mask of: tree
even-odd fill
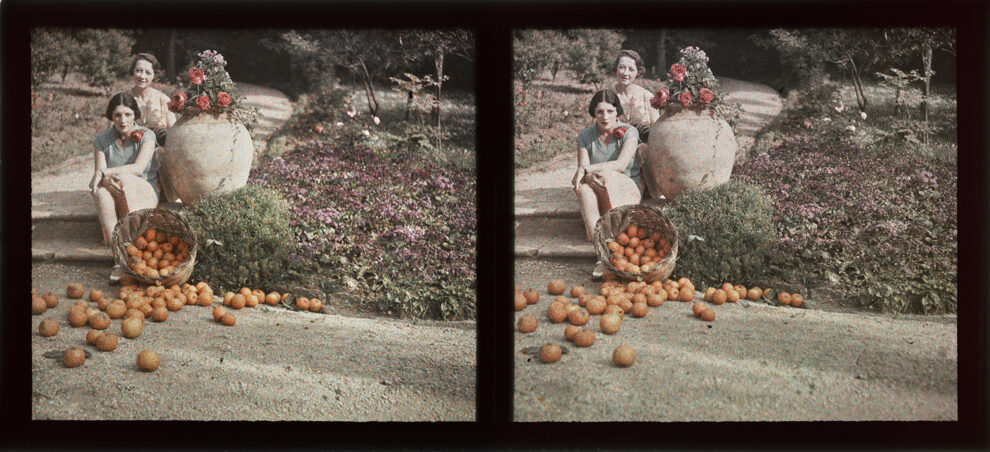
[[[593,84],[596,90],[601,88],[606,78],[613,73],[612,64],[625,39],[623,34],[609,30],[601,29],[573,29],[567,31],[566,35],[570,41],[567,56],[567,67],[572,70],[581,82]]]
[[[567,53],[569,42],[562,32],[555,30],[534,30],[530,29],[515,31],[513,47],[513,74],[515,79],[527,85],[538,78],[546,70],[551,70],[554,80],[558,71],[564,66],[562,56]]]
[[[75,71],[79,63],[79,44],[69,31],[57,29],[34,28],[31,34],[31,82],[34,88],[55,74],[60,74],[63,83],[68,72]]]
[[[956,56],[956,40],[954,30],[945,28],[902,28],[884,31],[884,40],[889,52],[896,57],[909,57],[913,54],[920,54],[922,65],[922,73],[915,78],[923,83],[923,94],[921,110],[924,121],[928,122],[930,87],[931,78],[934,74],[932,67],[933,50],[938,50],[954,57]]]
[[[400,33],[398,40],[399,45],[407,51],[403,52],[407,62],[414,62],[426,58],[433,59],[435,73],[431,85],[435,87],[435,96],[432,114],[436,126],[441,127],[442,84],[446,79],[443,69],[445,57],[449,55],[457,55],[470,61],[474,60],[474,49],[473,34],[467,30],[457,29],[453,30],[415,31]]]
[[[870,103],[862,86],[862,74],[868,73],[884,60],[886,54],[882,51],[884,44],[883,29],[775,29],[770,31],[768,40],[763,43],[776,48],[781,54],[782,59],[796,68],[805,79],[820,77],[825,74],[825,63],[831,63],[851,76],[859,108],[863,112]]]
[[[90,85],[101,88],[106,91],[111,87],[112,83],[120,78],[127,70],[131,61],[134,41],[129,32],[121,30],[84,29],[79,32],[78,37],[79,48],[78,59],[78,69]]]
[[[397,33],[378,30],[313,30],[311,31],[291,31],[281,34],[281,48],[289,52],[297,63],[308,67],[309,72],[323,78],[322,82],[328,85],[327,74],[332,75],[334,66],[342,67],[361,78],[368,101],[370,114],[377,116],[380,108],[374,86],[374,78],[384,78],[397,59],[395,54],[400,51]]]

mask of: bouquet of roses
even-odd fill
[[[218,114],[226,112],[231,114],[249,129],[256,121],[261,112],[255,107],[247,107],[244,103],[244,97],[236,94],[236,88],[229,74],[224,68],[227,63],[222,55],[212,50],[206,50],[197,55],[197,62],[188,70],[188,76],[179,91],[172,95],[172,99],[168,104],[169,110],[176,113],[195,115],[202,113]]]
[[[726,94],[708,66],[709,59],[704,51],[694,46],[689,46],[680,51],[681,56],[678,62],[672,65],[667,76],[666,86],[658,90],[650,101],[652,107],[662,111],[669,106],[677,106],[681,108],[693,107],[703,109],[710,108],[731,122],[737,119],[742,114],[739,104],[729,104],[725,102]]]

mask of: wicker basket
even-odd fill
[[[603,262],[608,270],[623,279],[651,282],[668,278],[672,273],[677,259],[678,237],[676,229],[672,223],[660,210],[648,206],[632,204],[611,209],[596,222],[594,233],[594,244],[599,260]],[[671,243],[670,252],[652,272],[632,273],[617,270],[609,261],[610,252],[607,247],[608,242],[614,239],[631,224],[652,231],[657,231]]]
[[[132,212],[119,221],[115,226],[112,236],[112,247],[115,263],[123,268],[126,274],[143,284],[168,286],[185,283],[191,275],[196,261],[197,241],[196,234],[184,219],[178,214],[166,209],[156,208],[150,208]],[[152,278],[140,275],[132,271],[127,264],[128,256],[126,248],[150,227],[176,236],[190,245],[189,260],[176,264],[174,273],[164,277]]]

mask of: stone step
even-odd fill
[[[553,237],[543,236],[516,237],[514,251],[516,257],[547,259],[557,259],[584,258],[593,259],[596,255],[593,245],[582,237],[578,239],[566,237]]]
[[[48,220],[32,224],[32,261],[87,262],[97,262],[111,264],[113,260],[113,256],[109,246],[103,244],[101,231],[98,222],[62,220]]]
[[[101,228],[91,198],[88,205],[81,204],[57,203],[48,204],[40,203],[32,195],[32,261],[78,262],[97,262],[110,264],[114,261],[109,245],[103,245]],[[162,203],[158,206],[178,213],[182,208],[182,203]]]

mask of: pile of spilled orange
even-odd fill
[[[147,228],[137,239],[125,246],[125,250],[129,257],[127,263],[128,267],[137,274],[152,278],[164,277],[173,274],[176,266],[189,260],[190,244],[183,241],[178,237],[162,231],[157,231],[153,228]]]
[[[587,325],[594,320],[591,316],[598,316],[598,332],[609,335],[617,334],[621,330],[625,316],[640,318],[648,315],[649,309],[661,306],[667,301],[691,302],[696,300],[695,286],[689,278],[683,277],[676,280],[670,279],[647,282],[621,282],[609,277],[594,291],[579,285],[572,285],[569,290],[563,280],[552,280],[547,285],[547,293],[554,297],[546,311],[546,320],[551,324],[567,323],[563,332],[566,340],[578,347],[591,347],[596,340],[595,331]],[[737,302],[742,299],[757,300],[770,300],[774,290],[756,287],[748,288],[726,282],[720,287],[707,287],[702,300],[691,304],[691,313],[705,322],[713,322],[716,317],[714,305]],[[514,307],[516,311],[522,311],[539,301],[540,293],[533,289],[522,290],[517,286],[514,292]],[[613,350],[613,362],[620,367],[632,366],[636,360],[635,350],[625,344]],[[527,334],[537,331],[540,321],[534,314],[524,314],[517,320],[517,332]],[[559,346],[545,343],[540,350],[540,360],[545,363],[557,362],[560,358]],[[782,292],[776,295],[779,303],[795,307],[802,307],[804,300],[801,295]],[[642,231],[636,231],[638,238]]]
[[[655,270],[659,263],[669,255],[672,245],[668,239],[662,236],[660,232],[647,230],[636,225],[630,225],[613,240],[607,241],[607,247],[610,253],[609,261],[617,270],[634,274],[651,272]]]

